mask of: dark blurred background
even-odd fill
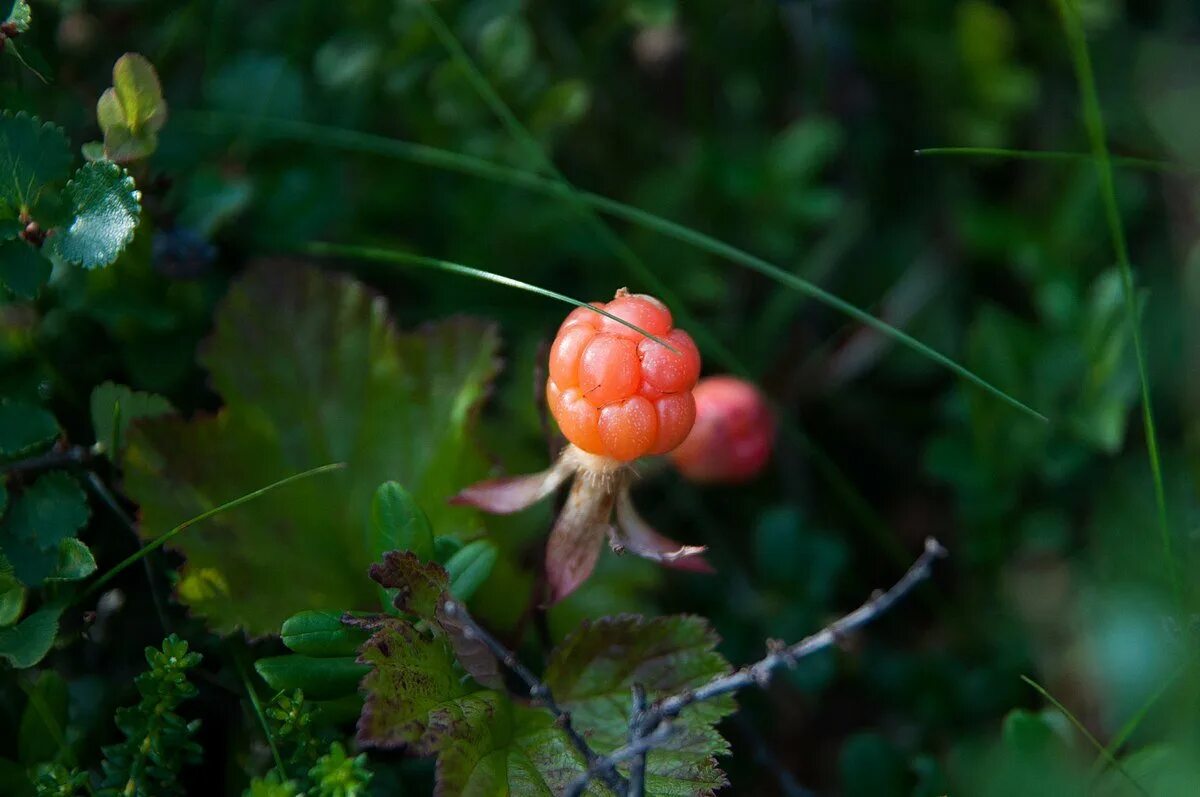
[[[15,390],[51,384],[58,417],[83,424],[86,387],[109,377],[168,395],[185,412],[218,405],[194,356],[226,284],[250,263],[320,240],[381,245],[473,265],[588,300],[668,286],[678,322],[698,334],[707,373],[740,371],[756,380],[780,408],[780,438],[771,469],[748,487],[701,489],[653,469],[637,492],[644,513],[669,535],[712,546],[721,570],[715,581],[606,556],[596,579],[549,615],[547,635],[556,639],[585,617],[624,612],[690,611],[712,618],[731,662],[759,658],[766,638],[799,639],[896,578],[930,534],[953,553],[934,583],[846,649],[806,660],[724,727],[735,754],[723,762],[738,794],[785,794],[791,779],[823,794],[931,794],[1127,793],[1123,778],[1090,775],[1097,752],[1021,675],[1040,683],[1159,794],[1192,793],[1200,780],[1193,622],[1196,539],[1196,311],[1200,293],[1196,170],[1200,168],[1200,7],[1190,0],[1080,1],[1113,153],[1169,162],[1162,170],[1117,166],[1116,187],[1134,265],[1184,606],[1174,605],[1165,574],[1123,295],[1091,162],[913,154],[926,146],[1088,151],[1078,85],[1055,5],[1043,0],[585,1],[447,0],[436,7],[506,104],[570,181],[731,243],[872,311],[1050,417],[1044,425],[916,354],[763,275],[619,219],[610,226],[654,278],[622,258],[570,200],[334,145],[328,127],[399,138],[537,171],[543,166],[491,111],[413,6],[400,2],[161,2],[39,2],[31,38],[53,67],[54,92],[11,62],[0,75],[3,105],[59,121],[77,143],[97,137],[93,106],[119,53],[138,50],[157,66],[171,110],[158,153],[139,180],[146,195],[148,268],[65,274],[40,310],[36,335],[7,307],[2,379]],[[535,401],[540,361],[564,309],[541,298],[439,272],[341,263],[385,294],[403,327],[461,313],[497,321],[506,364],[483,416],[488,453],[509,473],[545,467],[548,446]],[[526,612],[549,507],[539,516],[489,525],[505,554],[475,603],[481,618],[512,634]],[[532,660],[540,643],[533,632],[519,634]]]

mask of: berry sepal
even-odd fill
[[[569,479],[573,479],[571,490],[550,534],[546,552],[546,572],[550,603],[558,602],[576,590],[593,572],[606,538],[616,553],[630,553],[672,568],[696,572],[715,572],[703,557],[706,547],[682,545],[658,533],[639,515],[632,503],[630,488],[634,473],[627,463],[586,452],[569,443],[553,467],[535,474],[484,481],[466,488],[450,500],[455,504],[472,506],[493,514],[507,514],[526,508],[546,497]]]

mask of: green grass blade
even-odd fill
[[[679,353],[669,342],[605,310],[565,295],[502,275],[452,262],[406,252],[366,246],[333,244],[316,241],[303,248],[312,255],[342,257],[388,263],[409,265],[462,275],[539,295],[591,311],[617,322],[660,344],[674,352]]]
[[[249,676],[241,655],[239,651],[233,650],[233,659],[241,680],[269,745],[281,783],[286,783],[288,779],[286,768],[255,688]]]
[[[1186,668],[1186,664],[1180,667],[1167,678],[1159,686],[1120,729],[1098,756],[1092,767],[1093,776],[1099,775],[1107,764],[1134,733],[1158,702],[1175,683],[1178,678],[1182,675]]]
[[[477,158],[408,142],[326,126],[281,120],[257,120],[260,136],[338,147],[352,151],[389,157],[474,176],[536,192],[548,196],[569,199],[574,196],[586,206],[645,228],[758,272],[881,332],[898,343],[932,359],[946,369],[1032,417],[1044,422],[1048,420],[1044,415],[925,344],[814,284],[745,251],[693,229],[596,193],[572,188],[551,179]],[[211,113],[176,114],[211,130],[237,130],[237,123],[242,117]],[[660,281],[646,279],[663,299],[680,308],[679,302],[671,302],[669,291],[662,290]],[[702,339],[701,327],[689,321],[688,326]],[[726,366],[733,370],[729,357],[721,356]],[[702,344],[702,348],[716,350],[725,348],[718,343],[716,348]],[[677,315],[688,321],[683,311]]]
[[[1140,386],[1143,424],[1154,488],[1162,550],[1169,584],[1177,604],[1182,606],[1182,593],[1172,549],[1171,533],[1168,519],[1160,453],[1153,413],[1147,364],[1142,340],[1135,283],[1123,224],[1118,207],[1106,132],[1089,52],[1082,24],[1070,0],[1055,0],[1067,39],[1080,88],[1083,119],[1090,142],[1112,245],[1122,279],[1127,317],[1136,358]]]
[[[97,578],[93,583],[72,602],[77,603],[98,591],[117,575],[191,526],[252,501],[279,488],[312,476],[344,468],[346,463],[334,463],[321,466],[292,475],[213,508],[181,523],[148,543]]]
[[[1133,786],[1139,793],[1148,797],[1148,793],[1122,766],[1115,758],[1068,708],[1059,701],[1037,682],[1025,675],[1020,675],[1021,679],[1035,690],[1044,698],[1055,706],[1072,724],[1098,752],[1108,764],[1120,772]]]
[[[919,157],[930,156],[968,157],[1036,161],[1053,161],[1071,163],[1084,163],[1092,161],[1095,156],[1091,153],[1049,150],[1027,150],[1000,148],[972,147],[934,147],[914,150],[914,155]],[[1136,169],[1168,173],[1189,173],[1195,171],[1184,166],[1166,161],[1133,157],[1112,157],[1110,162],[1114,165]]]

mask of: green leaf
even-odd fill
[[[2,400],[0,404],[0,457],[15,458],[28,454],[41,448],[53,441],[59,435],[60,429],[53,415],[41,408],[24,402]]]
[[[67,683],[63,677],[54,671],[43,671],[38,677],[32,688],[28,690],[28,700],[21,716],[18,746],[20,760],[27,766],[54,760],[65,745],[64,735],[68,716],[68,692]]]
[[[217,415],[184,422],[175,418],[146,419],[131,430],[126,462],[126,491],[142,508],[142,528],[155,534],[253,487],[317,464],[343,460],[349,465],[315,487],[272,494],[177,537],[169,544],[186,555],[180,597],[219,630],[243,628],[254,634],[276,633],[284,619],[305,609],[377,609],[375,586],[362,575],[376,558],[364,527],[379,484],[393,477],[407,486],[418,505],[428,508],[432,527],[473,535],[481,529],[476,511],[447,505],[447,498],[487,473],[487,464],[473,442],[472,417],[496,368],[497,338],[490,326],[462,319],[431,326],[416,334],[400,335],[388,321],[384,303],[348,277],[272,264],[252,270],[234,285],[216,315],[214,334],[201,351],[212,382],[227,404]]]
[[[0,112],[0,203],[7,203],[17,210],[26,209],[34,204],[43,186],[60,182],[67,177],[72,158],[72,151],[63,129],[48,123],[44,124],[26,113]]]
[[[85,495],[74,478],[65,472],[55,471],[42,476],[14,500],[8,512],[0,523],[0,547],[18,579],[28,587],[37,587],[47,578],[55,574],[60,562],[60,545],[85,525],[90,514]]]
[[[373,555],[380,558],[388,551],[411,551],[420,559],[424,561],[432,559],[434,542],[433,533],[427,517],[408,492],[398,482],[390,481],[379,486],[372,501],[370,529]]]
[[[13,501],[12,506],[0,524],[0,538],[9,537],[35,542],[42,548],[56,550],[62,541],[73,536],[87,523],[90,513],[85,494],[74,477],[64,471],[52,471],[41,476]]]
[[[95,162],[86,164],[77,170],[65,190],[65,197],[74,214],[74,219],[68,226],[54,230],[48,241],[56,253],[66,261],[91,269],[111,265],[133,238],[141,211],[140,194],[131,176],[119,166],[110,162]]]
[[[112,161],[123,163],[147,157],[157,149],[157,134],[167,119],[167,108],[156,71],[147,59],[136,53],[127,53],[118,59],[113,69],[113,86],[102,94],[97,104],[97,119],[104,136],[104,153]]]
[[[19,669],[27,668],[33,666],[42,660],[48,652],[54,641],[62,608],[56,605],[49,605],[30,615],[14,627],[0,629],[0,657]]]
[[[11,9],[5,21],[7,23],[12,23],[18,33],[23,33],[28,31],[32,22],[32,14],[31,9],[27,0],[13,0]]]
[[[116,462],[118,453],[126,438],[129,425],[135,420],[162,416],[171,413],[173,409],[167,399],[156,394],[137,391],[109,381],[94,388],[90,398],[90,411],[97,442],[103,445],[105,455]]]
[[[47,581],[76,581],[87,577],[96,571],[97,565],[93,555],[88,547],[81,541],[75,538],[69,538],[62,541],[59,546],[57,567],[53,575],[47,578]]]
[[[486,540],[478,540],[467,545],[451,557],[446,564],[445,568],[450,580],[450,591],[456,597],[464,601],[468,600],[490,575],[499,555],[499,551],[496,545]]]
[[[434,619],[438,601],[448,588],[448,575],[441,566],[431,562],[421,562],[412,551],[392,551],[384,555],[383,562],[371,565],[368,572],[371,579],[394,596],[395,608],[426,620]]]
[[[316,657],[354,656],[369,636],[361,629],[345,625],[342,621],[343,613],[327,611],[305,611],[284,620],[281,630],[283,644],[296,653]]]
[[[553,650],[543,678],[558,702],[580,727],[588,728],[590,742],[603,754],[627,743],[630,692],[634,683],[643,684],[651,700],[700,684],[729,671],[729,665],[715,649],[718,638],[703,618],[692,616],[671,616],[648,619],[628,614],[584,624]],[[694,705],[683,712],[677,722],[681,729],[647,757],[647,794],[679,794],[681,785],[688,784],[683,793],[710,793],[725,784],[724,774],[717,768],[715,756],[729,753],[729,746],[716,730],[714,725],[735,709],[732,699],[728,697]],[[568,784],[554,784],[558,790]]]
[[[462,726],[484,721],[503,696],[489,690],[481,690],[457,670],[453,651],[445,637],[423,634],[405,621],[392,621],[375,633],[363,649],[359,660],[370,666],[370,671],[362,683],[367,696],[359,724],[358,740],[362,743],[386,749],[410,746],[416,753],[425,755],[436,751],[445,739],[466,732]]]
[[[6,627],[14,623],[20,616],[25,606],[26,591],[14,575],[11,566],[5,557],[0,553],[0,627]]]
[[[41,255],[39,251],[22,240],[0,241],[0,281],[18,297],[26,299],[33,298],[49,278],[52,267],[50,261]]]
[[[359,663],[352,656],[321,658],[293,654],[261,659],[255,662],[256,670],[272,689],[289,691],[299,689],[307,696],[314,699],[326,699],[339,697],[354,692],[369,668]]]
[[[373,667],[361,686],[367,697],[359,726],[359,743],[383,748],[408,747],[418,754],[438,754],[438,793],[502,793],[540,795],[559,795],[584,771],[585,761],[547,710],[515,704],[504,691],[483,689],[463,676],[449,639],[430,624],[423,633],[405,621],[391,620],[365,645],[360,659]],[[713,650],[717,638],[703,620],[693,617],[666,617],[648,621],[638,617],[624,616],[583,626],[553,652],[544,680],[598,753],[610,752],[626,743],[631,689],[634,682],[647,686],[651,699],[688,688],[729,670],[727,663]],[[732,700],[724,699],[688,708],[678,720],[679,732],[648,757],[648,795],[709,795],[726,782],[713,757],[729,749],[713,726],[733,709]]]

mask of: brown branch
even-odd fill
[[[447,600],[442,607],[446,615],[462,624],[464,637],[477,639],[485,644],[494,655],[528,687],[530,697],[553,714],[557,722],[575,747],[583,756],[592,779],[598,778],[619,794],[628,794],[629,784],[616,768],[615,762],[610,763],[596,753],[574,727],[569,713],[557,704],[549,687],[520,662],[515,653],[507,648],[495,637],[478,624],[468,612],[463,604],[454,600]]]
[[[716,677],[700,687],[663,698],[643,712],[635,711],[631,717],[631,741],[625,746],[597,760],[565,793],[570,797],[578,797],[583,794],[591,780],[601,777],[602,773],[615,771],[616,764],[629,760],[641,760],[674,732],[672,723],[687,706],[736,692],[748,686],[766,687],[777,670],[793,666],[801,659],[835,644],[852,632],[870,623],[891,608],[931,574],[933,563],[947,554],[945,550],[934,538],[927,538],[923,552],[898,582],[885,592],[878,593],[857,609],[816,633],[791,646],[774,648],[761,660],[728,675]]]

